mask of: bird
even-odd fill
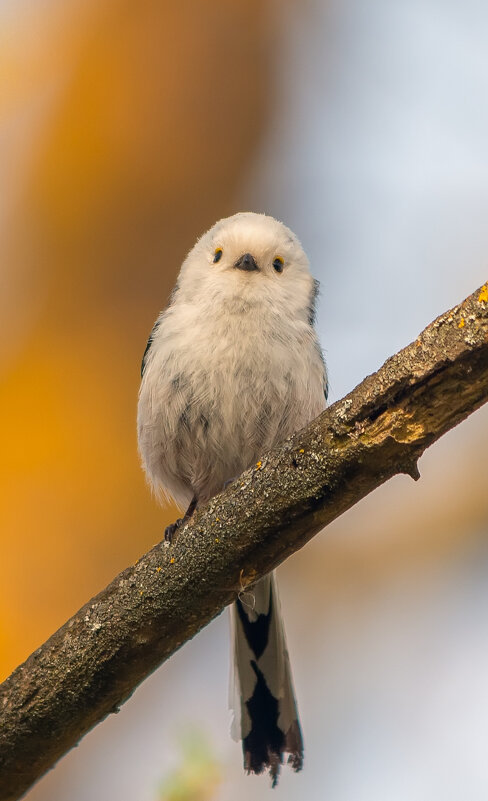
[[[319,283],[311,274],[308,258],[297,236],[283,223],[264,213],[241,212],[220,220],[201,236],[185,258],[167,306],[159,315],[150,334],[142,361],[137,417],[139,455],[149,483],[160,502],[171,498],[186,514],[164,530],[168,542],[196,510],[270,450],[298,431],[323,411],[327,400],[327,370],[315,327],[315,314]],[[274,571],[239,593],[231,607],[232,666],[229,699],[234,714],[231,732],[234,738],[242,741],[244,769],[249,773],[269,772],[274,787],[285,759],[294,771],[302,769],[304,748]]]

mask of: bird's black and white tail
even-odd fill
[[[275,577],[272,573],[243,592],[231,609],[232,655],[230,693],[230,705],[234,713],[232,736],[237,740],[242,740],[245,770],[259,774],[268,769],[275,787],[284,757],[288,753],[288,762],[295,771],[301,770],[303,762],[303,744],[297,711]]]

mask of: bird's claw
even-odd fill
[[[175,534],[180,527],[183,523],[183,518],[178,518],[175,522],[169,525],[165,528],[164,537],[164,541],[171,544],[173,540]]]

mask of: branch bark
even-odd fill
[[[404,472],[418,479],[417,459],[427,447],[488,400],[488,282],[463,302],[430,324],[415,342],[388,360],[378,372],[366,378],[352,393],[328,409],[307,428],[264,457],[221,494],[196,513],[171,546],[158,545],[118,576],[64,625],[0,686],[0,801],[16,800],[94,725],[119,708],[138,684],[151,672],[234,600],[237,592],[271,570],[352,505],[395,474]]]

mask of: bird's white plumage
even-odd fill
[[[296,236],[281,223],[265,215],[241,213],[220,221],[200,238],[183,263],[169,306],[160,314],[145,355],[138,407],[138,433],[140,456],[149,481],[158,495],[170,496],[183,508],[195,497],[200,504],[222,490],[224,485],[258,460],[260,456],[310,422],[325,406],[326,373],[321,351],[312,322],[316,288],[306,256]],[[239,617],[234,606],[232,614],[234,668],[231,695],[235,713],[233,734],[243,738],[246,769],[258,772],[268,766],[275,783],[283,753],[290,752],[294,769],[300,769],[303,751],[274,576],[265,578],[251,589],[255,608],[241,604]],[[278,726],[286,736],[279,748],[272,745],[264,757],[255,756],[260,747],[244,740],[251,733],[250,700],[256,690],[257,676],[262,674],[272,705],[278,703]],[[244,614],[251,623],[260,615],[266,615],[273,597],[273,609],[264,650],[256,660],[250,631],[244,631]],[[258,269],[247,271],[236,266],[243,254],[251,254]],[[272,264],[278,256],[283,262],[283,272],[277,272]],[[222,251],[219,261],[214,261],[217,249]]]
[[[138,419],[139,447],[144,468],[154,490],[172,496],[183,508],[195,494],[202,502],[221,490],[226,481],[238,475],[266,451],[305,425],[324,408],[324,365],[314,329],[308,321],[315,287],[304,251],[295,236],[284,225],[265,215],[240,213],[218,223],[198,241],[182,265],[172,303],[161,313],[147,358],[139,396]],[[253,253],[260,270],[250,273],[233,268],[236,260],[245,252]],[[277,254],[286,262],[282,274],[275,273],[271,263]],[[224,253],[218,263],[213,262],[215,248],[221,247]]]

